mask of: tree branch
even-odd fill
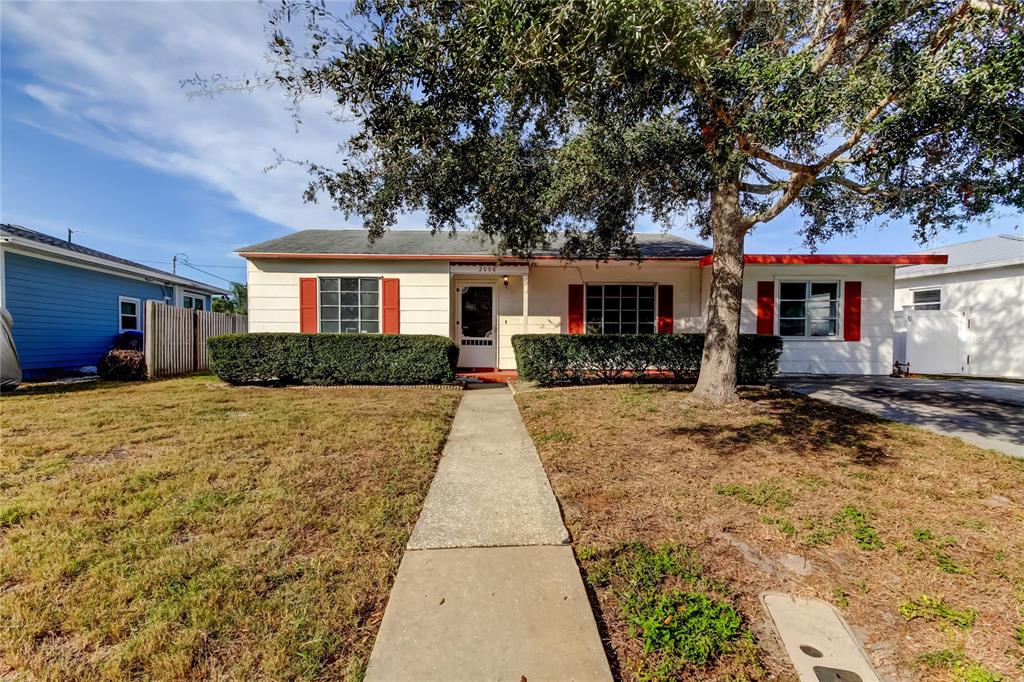
[[[802,188],[814,180],[810,175],[799,173],[793,173],[785,184],[785,190],[780,198],[771,206],[764,210],[743,219],[745,230],[760,222],[768,222],[776,217],[795,200]]]

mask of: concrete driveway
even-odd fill
[[[959,438],[981,447],[1024,458],[1024,384],[1005,382],[970,380],[903,379],[884,377],[860,377],[796,376],[779,378],[776,383],[780,386],[836,404]]]

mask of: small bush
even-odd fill
[[[100,361],[97,367],[98,374],[104,379],[119,381],[134,381],[145,380],[147,376],[145,357],[141,351],[116,349],[108,352]]]
[[[442,383],[453,380],[459,350],[451,339],[441,336],[413,335],[327,334],[258,333],[225,335],[211,338],[208,342],[211,369],[224,381],[234,384],[271,384],[340,385],[347,384],[400,385]]]
[[[545,385],[579,383],[590,378],[611,383],[625,378],[640,379],[653,370],[670,373],[677,382],[696,377],[699,371],[704,341],[704,334],[573,335],[553,334],[526,334],[512,336],[519,377]],[[745,384],[765,383],[776,374],[782,349],[781,337],[742,334],[740,338],[736,380]]]
[[[631,633],[642,645],[643,657],[629,661],[637,680],[689,679],[696,670],[705,670],[727,657],[749,658],[751,663],[756,664],[752,634],[745,625],[739,612],[722,596],[721,587],[703,575],[703,568],[696,554],[688,547],[676,544],[664,544],[653,548],[637,541],[604,551],[591,550],[578,556],[585,567],[589,583],[610,593]]]

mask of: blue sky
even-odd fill
[[[301,168],[286,165],[265,173],[278,155],[337,164],[337,144],[347,136],[347,128],[331,119],[329,103],[315,100],[305,104],[297,127],[280,92],[268,91],[189,100],[178,84],[193,73],[239,75],[265,73],[263,11],[255,2],[127,2],[5,2],[0,3],[2,56],[2,119],[0,123],[0,219],[56,235],[75,229],[74,241],[167,269],[174,253],[182,253],[216,277],[185,268],[179,272],[216,284],[244,278],[243,262],[231,253],[237,247],[304,228],[358,227],[324,204],[308,205],[301,200],[307,177]],[[866,224],[859,233],[822,246],[821,252],[887,253],[917,250],[907,227],[893,224],[883,231]],[[790,212],[759,228],[746,239],[748,252],[790,253],[803,251],[796,233],[799,217]],[[1020,230],[1021,216],[1006,211],[964,233],[944,235],[934,246]],[[404,217],[399,227],[418,227],[418,216]],[[675,234],[696,239],[694,232],[680,228]]]

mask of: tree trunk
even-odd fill
[[[743,276],[744,238],[746,229],[740,207],[737,181],[721,184],[712,194],[711,217],[713,245],[713,258],[707,316],[707,327],[699,376],[692,397],[716,404],[725,404],[736,400],[736,374]]]

